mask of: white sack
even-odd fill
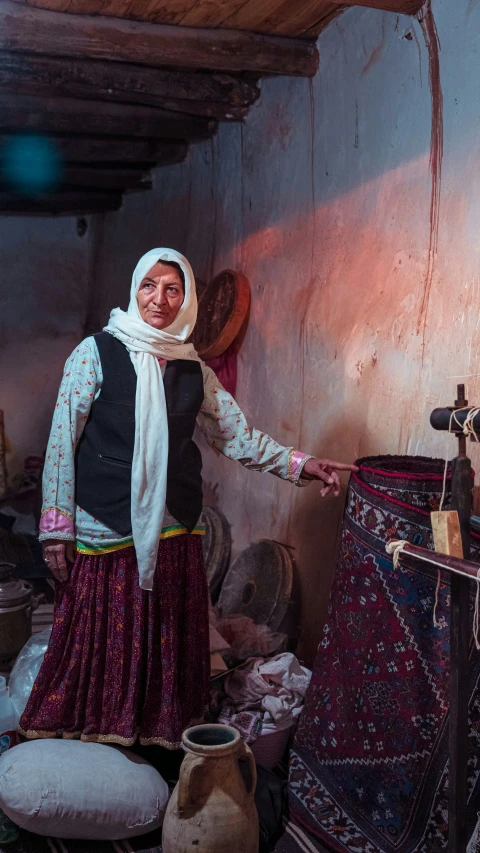
[[[0,757],[0,809],[21,828],[40,835],[62,838],[93,840],[116,840],[142,835],[161,826],[166,808],[169,794],[167,785],[155,768],[143,759],[119,747],[73,740],[46,739],[27,742],[10,749]]]

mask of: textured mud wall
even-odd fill
[[[351,9],[329,27],[319,40],[321,67],[314,81],[279,79],[262,82],[262,96],[243,126],[223,126],[217,139],[193,148],[187,163],[157,172],[154,193],[127,200],[123,212],[105,217],[95,310],[98,323],[116,303],[125,305],[131,269],[142,251],[155,245],[171,245],[187,253],[198,275],[207,277],[228,265],[241,269],[252,281],[251,324],[241,354],[237,397],[252,423],[281,441],[316,454],[347,460],[370,453],[454,453],[454,440],[433,433],[427,420],[432,407],[453,400],[458,375],[465,375],[471,401],[480,401],[480,314],[480,113],[478,109],[480,30],[479,0],[434,0],[423,21],[365,9]],[[245,473],[240,466],[204,452],[207,487],[233,523],[236,551],[263,535],[294,545],[302,580],[303,650],[310,656],[316,647],[325,609],[342,506],[339,500],[320,501],[315,485],[299,491],[271,477]]]
[[[10,478],[22,469],[25,455],[43,453],[46,446],[52,413],[65,359],[82,336],[88,303],[88,237],[79,238],[76,232],[76,222],[74,218],[58,219],[0,217],[0,407],[4,410],[6,431],[9,448],[7,462]]]

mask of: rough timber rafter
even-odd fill
[[[259,74],[277,74],[303,76],[313,76],[318,68],[318,53],[314,42],[226,29],[204,29],[138,22],[100,16],[72,15],[35,8],[7,0],[0,0],[0,29],[3,49],[16,51],[20,50],[55,56],[64,55],[77,58],[102,59],[135,63],[156,67],[179,67],[234,72],[250,71]]]

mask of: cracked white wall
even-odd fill
[[[428,424],[431,408],[454,400],[457,376],[465,374],[470,401],[480,402],[479,360],[480,237],[480,112],[477,101],[480,84],[480,0],[432,0],[440,41],[440,70],[444,112],[445,144],[439,215],[438,247],[425,326],[418,331],[430,244],[431,173],[429,167],[432,114],[428,58],[424,37],[417,20],[367,9],[350,9],[319,37],[320,69],[314,80],[274,79],[262,82],[262,95],[243,126],[223,125],[216,140],[192,147],[187,163],[157,171],[153,193],[127,197],[122,211],[105,217],[96,288],[98,325],[117,303],[125,305],[132,268],[144,249],[168,244],[186,253],[199,276],[208,277],[229,265],[244,271],[252,284],[252,308],[249,329],[240,358],[237,398],[252,423],[284,442],[314,453],[346,460],[368,454],[399,453],[437,455],[456,452],[454,440],[434,433]],[[240,466],[204,452],[207,489],[232,521],[236,553],[255,538],[268,537],[293,544],[301,578],[303,650],[313,656],[324,616],[342,507],[341,501],[320,501],[316,487],[297,491],[274,478],[245,472]],[[472,447],[473,464],[480,465],[479,453]]]
[[[78,238],[75,218],[0,217],[0,257],[2,276],[0,302],[0,407],[4,412],[8,451],[7,464],[10,481],[14,475],[23,471],[24,458],[30,454],[41,455],[46,448],[52,415],[65,361],[82,336],[88,302],[88,237]]]

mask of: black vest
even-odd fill
[[[103,373],[103,381],[99,397],[93,402],[87,422],[77,447],[75,459],[75,497],[78,506],[122,536],[131,535],[131,472],[134,446],[135,418],[136,373],[126,347],[109,333],[103,332],[95,336]],[[167,361],[164,382],[168,418],[169,444],[166,505],[171,515],[190,531],[196,526],[202,510],[202,460],[200,451],[192,439],[196,421],[204,396],[202,370],[199,362],[184,360]]]

